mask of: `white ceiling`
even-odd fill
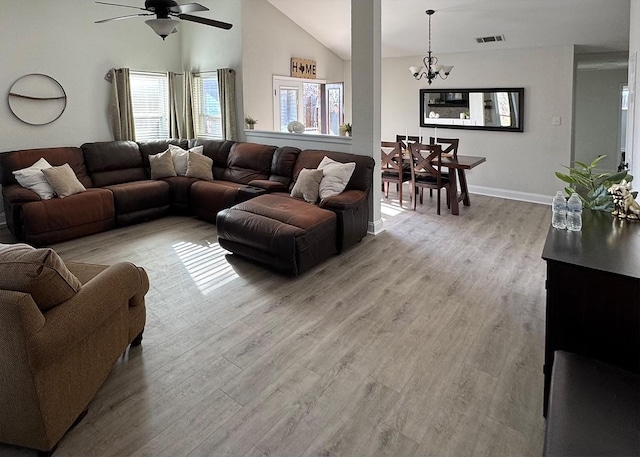
[[[424,10],[433,9],[437,11],[432,17],[432,49],[434,54],[477,51],[482,50],[562,45],[571,44],[578,45],[581,52],[608,52],[628,50],[630,0],[382,0],[382,57],[395,57],[425,55],[428,47],[428,18]],[[351,0],[267,0],[275,7],[343,59],[350,60],[350,35]],[[478,44],[475,37],[505,35],[505,42]]]

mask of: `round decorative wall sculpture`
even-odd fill
[[[12,112],[19,120],[30,125],[45,125],[53,122],[61,116],[66,108],[67,98],[65,91],[58,81],[47,75],[35,73],[25,75],[14,82],[9,91],[8,98],[8,104]]]

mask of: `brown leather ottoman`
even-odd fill
[[[336,235],[337,229],[336,216],[333,212],[291,197],[286,194],[269,194],[262,195],[219,212],[216,221],[220,246],[238,255],[249,258],[288,273],[300,274],[337,253]]]

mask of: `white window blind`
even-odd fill
[[[216,139],[223,139],[222,130],[222,119],[217,76],[217,72],[207,72],[194,75],[193,84],[193,94],[195,129],[196,136],[200,137]]]
[[[131,92],[136,140],[146,140],[169,139],[169,108],[168,79],[166,74],[162,73],[155,73],[131,71],[130,74]]]

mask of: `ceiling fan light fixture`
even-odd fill
[[[151,27],[157,35],[159,35],[164,40],[168,35],[177,31],[177,26],[179,25],[180,21],[169,18],[160,18],[156,19],[149,19],[144,22]]]

